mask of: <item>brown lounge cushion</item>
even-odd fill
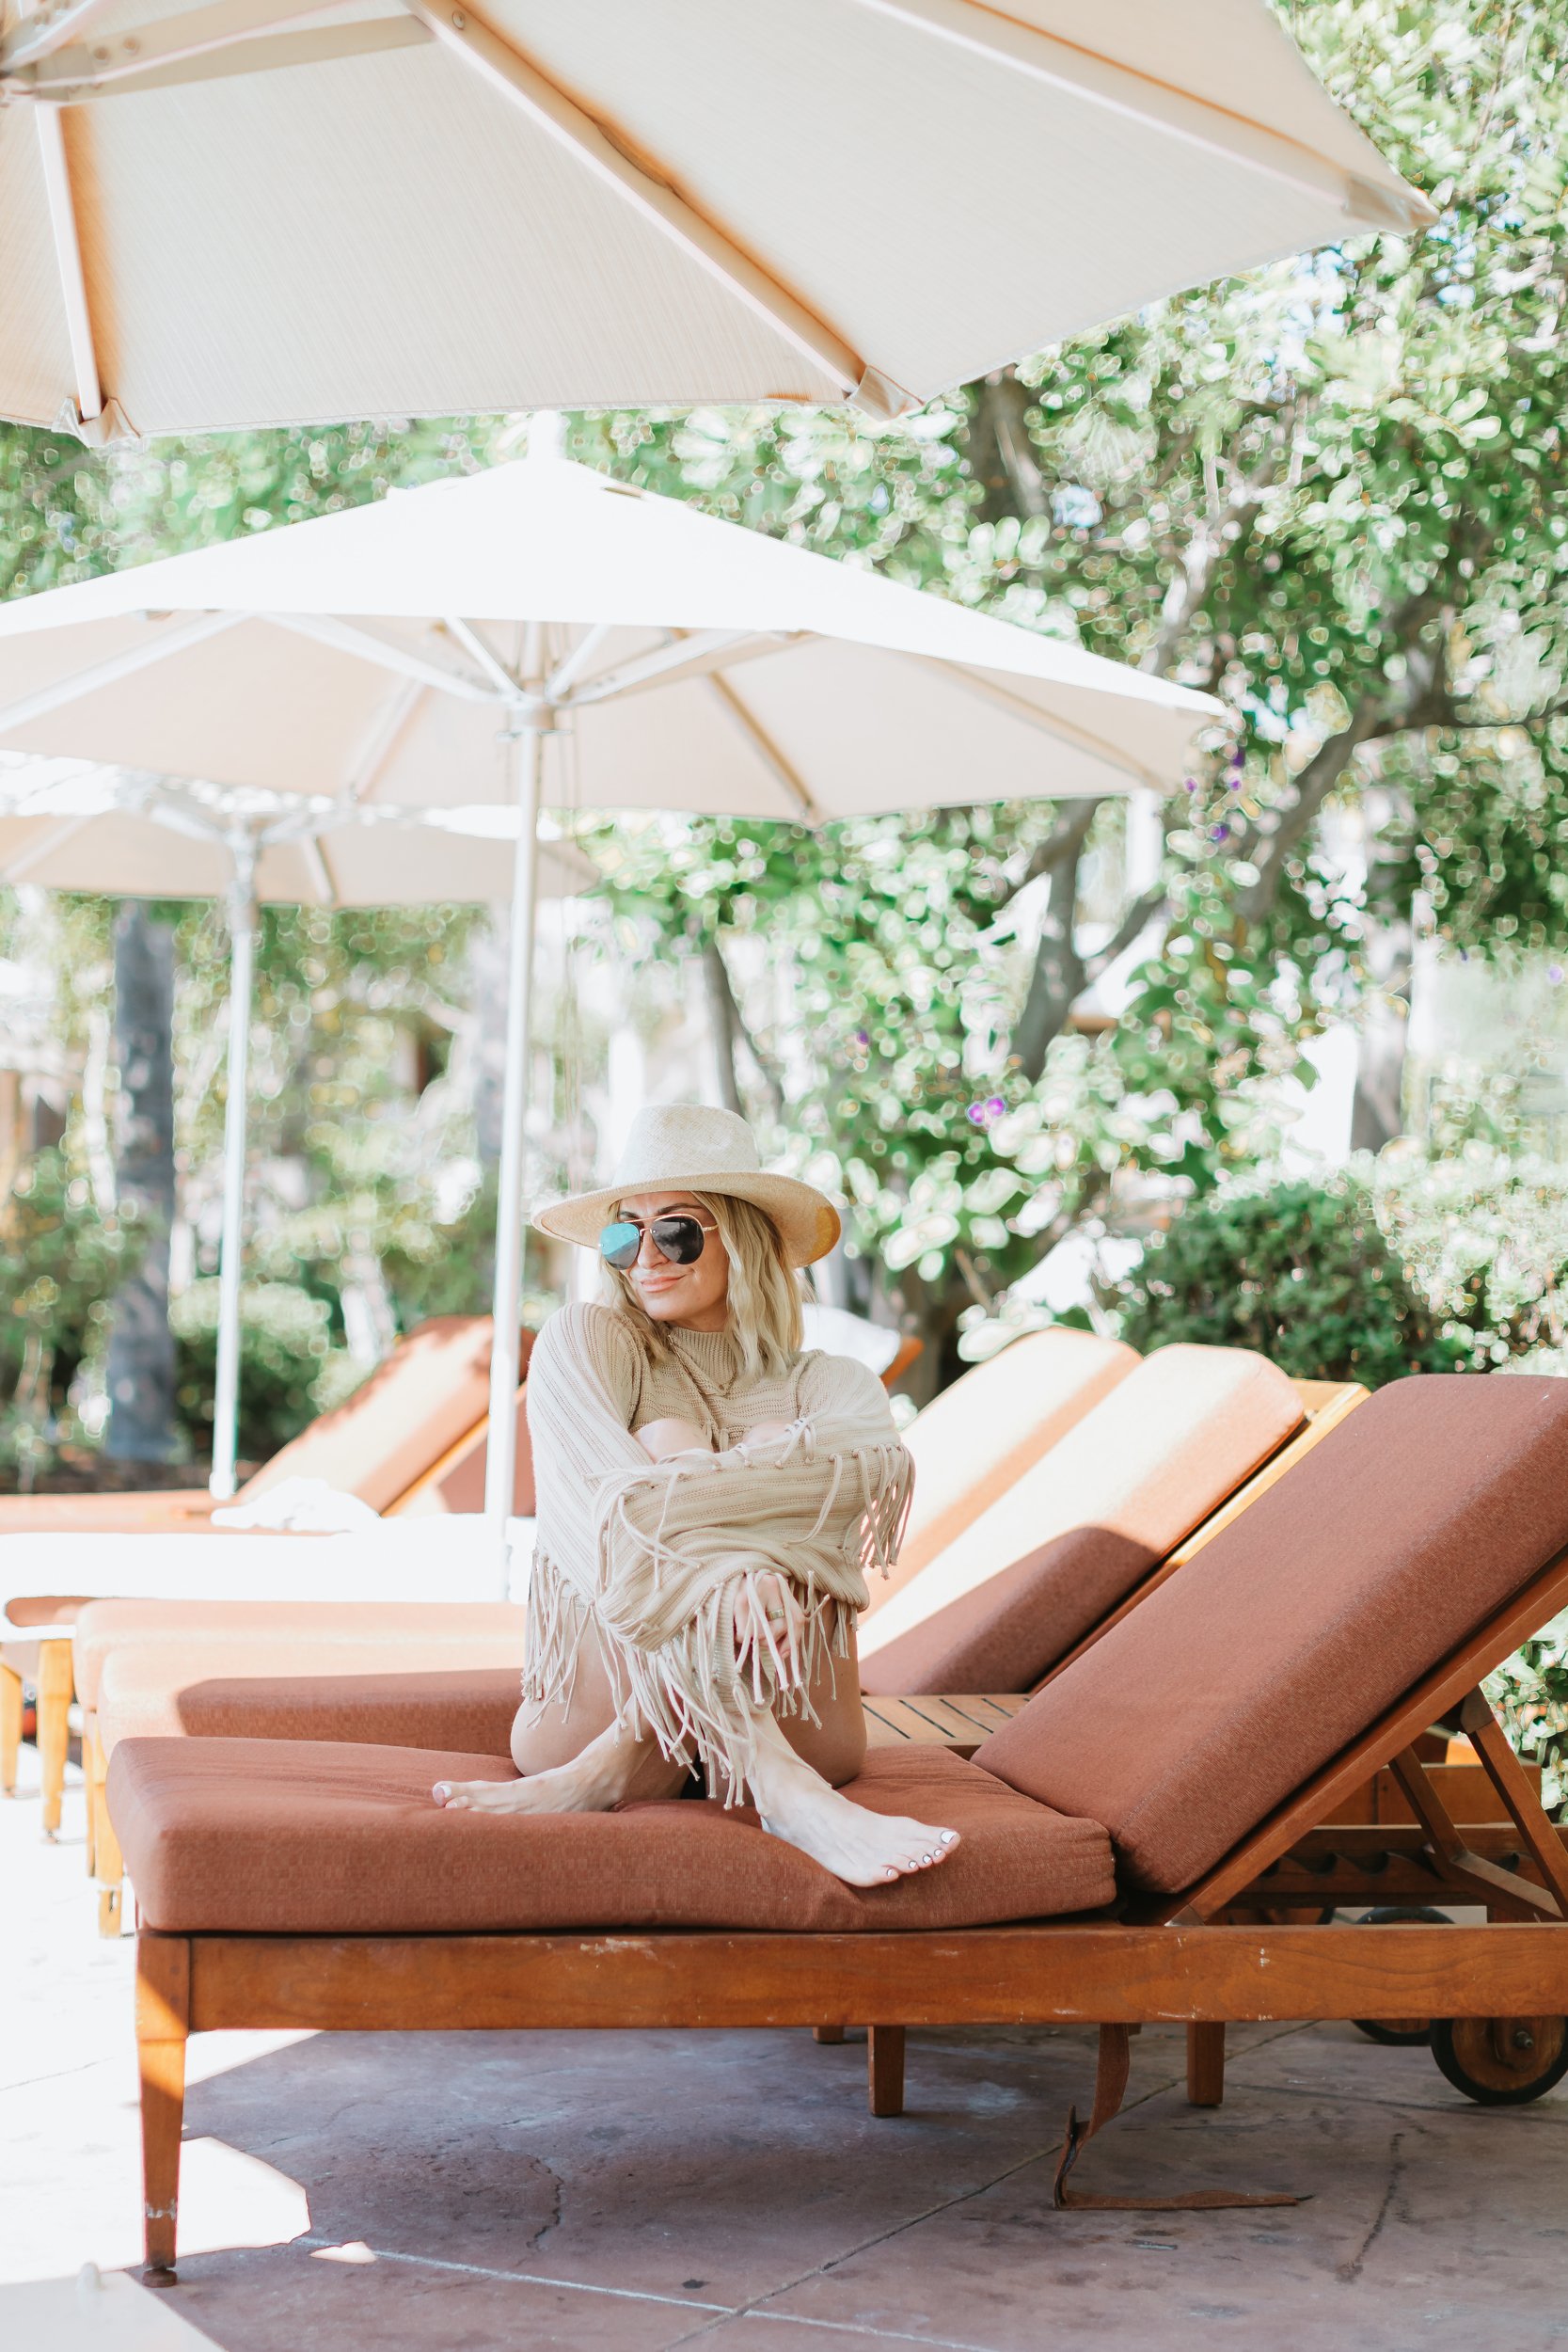
[[[1381,1391],[979,1748],[976,1761],[1018,1788],[1067,1812],[1090,1810],[1110,1828],[1125,1876],[1142,1886],[1172,1892],[1190,1885],[1568,1547],[1568,1381],[1527,1375],[1411,1376]]]
[[[101,1682],[97,1731],[107,1755],[125,1738],[179,1737],[325,1741],[448,1751],[509,1759],[511,1729],[521,1700],[520,1664],[454,1668],[434,1663],[423,1671],[387,1672],[388,1651],[336,1653],[332,1672],[323,1672],[320,1655],[304,1663],[298,1644],[256,1651],[242,1661],[228,1649],[189,1652],[176,1664],[160,1652],[134,1651],[110,1658]]]
[[[689,1800],[641,1804],[609,1815],[494,1816],[443,1811],[431,1798],[435,1779],[508,1779],[512,1769],[493,1756],[366,1746],[218,1740],[124,1740],[110,1764],[107,1801],[145,1924],[158,1931],[280,1933],[476,1932],[671,1927],[798,1931],[944,1928],[1100,1908],[1115,1894],[1109,1841],[1094,1820],[1063,1819],[944,1751],[875,1752],[848,1793],[870,1808],[958,1829],[964,1841],[942,1866],[885,1888],[855,1890],[757,1826],[755,1816]]]
[[[860,1633],[862,1686],[872,1693],[1026,1692],[1156,1565],[1277,1450],[1302,1421],[1302,1406],[1291,1383],[1266,1359],[1248,1351],[1174,1344],[1150,1355],[888,1603],[872,1612]]]
[[[113,1599],[92,1601],[82,1609],[73,1632],[73,1668],[78,1694],[85,1708],[97,1710],[106,1661],[140,1652],[162,1656],[171,1687],[202,1675],[239,1676],[336,1674],[349,1671],[348,1655],[370,1660],[365,1671],[389,1671],[417,1666],[444,1671],[515,1664],[520,1674],[527,1613],[520,1605],[505,1603]]]

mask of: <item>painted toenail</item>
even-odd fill
[[[445,1803],[450,1797],[451,1793],[450,1786],[444,1783],[439,1783],[435,1786],[433,1793],[437,1803]]]
[[[956,1842],[958,1834],[948,1831],[942,1834],[942,1841],[943,1845],[950,1846]]]

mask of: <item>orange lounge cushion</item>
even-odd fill
[[[177,1666],[160,1653],[134,1652],[110,1659],[101,1684],[97,1733],[107,1755],[126,1737],[181,1737],[345,1742],[478,1754],[509,1760],[511,1729],[522,1698],[519,1657],[512,1663],[462,1667],[432,1664],[415,1671],[388,1672],[388,1651],[341,1652],[303,1666],[296,1653],[258,1650],[243,1661],[226,1650],[208,1657],[188,1653]]]
[[[1143,1886],[1172,1892],[1194,1883],[1265,1817],[1350,1743],[1568,1546],[1568,1380],[1449,1374],[1401,1379],[1351,1415],[1184,1566],[1036,1696],[977,1751],[977,1761],[1019,1789],[1069,1812],[1090,1805],[1111,1830],[1125,1874]]]
[[[870,1694],[1027,1691],[1300,1426],[1303,1407],[1290,1381],[1266,1359],[1249,1351],[1175,1344],[1150,1355],[888,1603],[870,1615],[860,1633],[862,1686]]]
[[[600,1815],[490,1816],[439,1809],[430,1794],[436,1779],[512,1779],[496,1756],[369,1746],[215,1740],[124,1740],[111,1762],[106,1798],[145,1924],[159,1931],[334,1934],[693,1928],[834,1931],[872,1929],[942,1929],[1101,1908],[1115,1894],[1109,1841],[1100,1825],[1039,1806],[945,1751],[874,1751],[847,1793],[869,1808],[958,1829],[964,1841],[942,1866],[885,1888],[856,1890],[760,1828],[754,1814],[674,1799]]]
[[[384,1512],[486,1415],[492,1326],[489,1317],[448,1316],[431,1319],[399,1340],[391,1353],[343,1404],[322,1416],[267,1462],[245,1485],[237,1500],[247,1502],[293,1477],[323,1477],[336,1489],[356,1494],[377,1512]],[[532,1335],[524,1334],[524,1362]]]
[[[518,1603],[430,1602],[113,1599],[93,1601],[81,1610],[73,1633],[73,1671],[83,1707],[95,1711],[107,1659],[139,1650],[160,1651],[178,1661],[183,1652],[202,1673],[274,1675],[344,1672],[343,1651],[372,1654],[368,1671],[402,1671],[405,1664],[462,1669],[523,1661],[526,1613]]]

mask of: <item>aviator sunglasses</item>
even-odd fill
[[[628,1271],[637,1262],[644,1230],[651,1233],[656,1248],[668,1263],[683,1266],[696,1263],[704,1251],[706,1234],[718,1229],[687,1212],[656,1217],[646,1228],[635,1218],[621,1218],[607,1224],[600,1232],[598,1245],[601,1255],[608,1264],[621,1271]]]

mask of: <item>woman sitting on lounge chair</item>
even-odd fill
[[[859,1771],[866,1745],[853,1642],[868,1570],[884,1570],[895,1554],[912,1474],[879,1382],[848,1359],[803,1351],[797,1272],[834,1246],[840,1220],[825,1196],[802,1182],[762,1173],[751,1129],[730,1112],[678,1106],[641,1113],[612,1186],[549,1205],[535,1219],[542,1231],[601,1250],[611,1303],[565,1307],[544,1328],[530,1359],[529,1408],[538,1498],[538,1543],[530,1592],[523,1703],[511,1738],[518,1782],[437,1784],[436,1802],[478,1810],[596,1811],[679,1791],[699,1766],[711,1796],[754,1802],[767,1828],[852,1884],[872,1885],[938,1864],[958,1841],[953,1831],[870,1812],[835,1792]]]

